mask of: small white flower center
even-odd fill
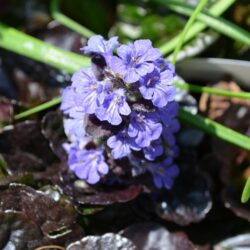
[[[90,86],[91,89],[96,90],[97,88],[97,84],[94,84]]]
[[[122,100],[120,98],[116,96],[114,99],[115,104],[116,103],[118,103]]]
[[[137,63],[138,61],[139,60],[135,57],[132,57],[131,59],[132,61]]]
[[[145,115],[139,114],[138,117],[138,121],[142,123],[143,121],[144,123]]]

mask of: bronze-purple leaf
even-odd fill
[[[167,230],[162,226],[158,224],[154,223],[141,223],[132,225],[125,229],[120,232],[121,235],[131,240],[139,250],[148,250],[150,249],[155,250],[192,250],[196,249],[192,242],[188,238],[185,234],[181,232],[177,233],[172,233]]]
[[[42,128],[42,132],[46,139],[48,139],[49,143],[50,146],[53,152],[63,161],[67,160],[67,156],[65,151],[62,146],[63,143],[67,140],[64,132],[63,121],[63,117],[61,113],[57,111],[53,111],[55,112],[50,112],[48,113],[44,116],[41,124]]]
[[[96,194],[90,195],[86,195],[81,197],[77,197],[77,202],[81,204],[100,205],[110,205],[116,203],[124,203],[132,200],[136,198],[142,191],[142,187],[137,185],[132,185],[128,187],[121,190],[119,190],[108,192],[99,192]]]
[[[44,240],[43,234],[36,222],[31,219],[24,214],[18,212],[10,211],[2,212],[1,210],[0,215],[0,249],[7,249],[30,250],[34,250],[38,246],[43,244]]]
[[[24,185],[18,184],[11,184],[7,190],[0,192],[0,211],[4,213],[10,211],[14,213],[19,213],[25,216],[38,225],[44,236],[51,238],[55,238],[60,237],[70,232],[71,232],[71,226],[75,225],[76,214],[75,210],[71,203],[67,200],[61,197],[56,201],[52,199],[47,195],[40,191],[37,191],[30,187]]]
[[[27,121],[18,124],[11,129],[5,131],[0,134],[0,149],[4,158],[7,163],[7,172],[12,175],[17,174],[39,171],[43,170],[54,161],[57,159],[50,149],[48,141],[44,137],[41,133],[41,129],[39,123],[35,121]]]
[[[212,206],[212,202],[210,193],[208,187],[207,179],[199,172],[195,171],[190,168],[185,171],[182,171],[181,175],[177,178],[173,189],[168,192],[162,192],[159,196],[156,207],[156,211],[159,216],[163,219],[168,221],[172,221],[180,225],[188,225],[191,223],[196,223],[200,221],[205,218],[207,214],[210,210]]]
[[[101,236],[89,236],[85,237],[79,241],[77,241],[69,245],[66,250],[94,250],[92,249],[99,250],[137,250],[136,246],[128,239],[117,234],[112,233],[108,233]]]

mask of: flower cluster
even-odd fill
[[[62,96],[61,109],[67,117],[64,124],[66,133],[70,141],[65,147],[68,154],[68,164],[78,177],[92,184],[97,183],[109,170],[107,163],[107,158],[120,159],[127,156],[129,160],[133,154],[140,155],[144,162],[142,171],[148,171],[152,174],[156,187],[162,187],[171,188],[174,177],[178,175],[178,168],[173,163],[173,158],[177,153],[174,134],[179,129],[179,123],[175,118],[178,111],[178,104],[174,101],[176,90],[172,83],[175,75],[174,67],[164,60],[159,50],[152,47],[151,40],[138,40],[127,45],[120,45],[116,36],[106,41],[100,34],[89,39],[87,46],[82,48],[82,52],[92,58],[92,64],[90,68],[77,71],[72,78],[72,85],[65,89]],[[96,140],[86,130],[86,124],[89,117],[94,117],[101,123],[108,124],[115,132],[107,137],[102,137]]]

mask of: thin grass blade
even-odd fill
[[[220,33],[225,35],[237,41],[239,41],[245,44],[250,45],[250,33],[236,25],[231,22],[228,21],[223,18],[214,16],[205,11],[201,11],[197,17],[197,19],[205,24],[209,27],[215,30]],[[172,10],[176,12],[184,15],[191,16],[195,9],[192,6],[175,1],[166,1],[166,5]]]
[[[212,15],[215,16],[219,16],[225,12],[236,0],[220,0],[218,1],[217,1],[210,7],[208,12]],[[192,39],[193,38],[207,27],[207,25],[199,21],[198,21],[193,24],[193,25],[185,37],[184,42],[186,42]],[[167,55],[168,54],[175,49],[180,37],[180,34],[168,41],[159,48],[163,54],[163,55]],[[163,0],[154,0],[165,5],[167,1]]]
[[[250,196],[250,176],[249,176],[246,182],[242,193],[241,200],[242,203],[245,203],[249,200]]]
[[[194,115],[188,112],[181,108],[180,108],[178,116],[180,120],[184,123],[189,124],[200,129],[206,133],[213,136],[218,138],[235,145],[246,150],[250,151],[250,138],[237,132],[218,123],[207,118],[203,117],[199,115]]]

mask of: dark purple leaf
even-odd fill
[[[44,137],[41,133],[41,129],[39,123],[35,121],[27,121],[18,124],[14,126],[14,128],[7,130],[0,134],[0,149],[7,164],[7,172],[12,175],[18,175],[27,173],[32,172],[45,170],[48,165],[52,164],[56,159],[55,155],[53,153],[50,149],[48,141]]]
[[[32,220],[25,215],[21,213],[10,211],[0,212],[0,249],[7,249],[30,250],[34,250],[38,246],[43,244],[43,235],[38,225]]]
[[[128,239],[117,234],[112,233],[108,233],[101,236],[89,236],[85,237],[79,241],[77,241],[69,245],[66,250],[94,250],[92,249],[99,250],[135,250],[137,249],[133,243],[129,240]]]
[[[222,201],[225,207],[232,211],[235,215],[248,221],[250,221],[250,202],[245,203],[241,203],[241,195],[246,178],[249,176],[250,156],[249,152],[244,151],[230,145],[224,144],[221,143],[221,148],[220,146],[219,152],[224,153],[229,156],[223,158],[218,156],[218,152],[214,157],[220,162],[222,169],[220,173],[220,177],[223,183],[222,192]]]
[[[217,250],[238,250],[243,249],[241,250],[246,250],[250,248],[250,234],[248,233],[244,234],[243,234],[232,237],[224,240],[215,245],[214,249]]]
[[[97,194],[89,195],[85,195],[81,197],[77,197],[76,199],[79,204],[83,204],[100,205],[110,205],[116,203],[124,203],[130,201],[134,199],[142,192],[142,187],[140,186],[132,185],[128,187],[121,190],[117,190],[108,192],[98,192]]]
[[[8,211],[12,211],[14,213],[19,213],[24,215],[38,225],[45,236],[49,238],[56,238],[68,233],[71,231],[71,226],[75,223],[76,215],[74,208],[71,203],[67,200],[61,197],[59,191],[57,195],[58,197],[56,202],[55,199],[52,199],[42,192],[34,190],[30,187],[18,184],[11,184],[7,190],[0,192],[0,211],[7,213]]]
[[[210,210],[212,206],[212,202],[208,184],[207,178],[196,169],[195,165],[195,156],[193,160],[192,152],[188,149],[187,154],[189,155],[185,156],[185,152],[182,152],[182,160],[185,160],[184,163],[180,163],[180,167],[181,171],[179,176],[176,178],[174,186],[170,191],[164,191],[158,194],[158,199],[156,203],[156,211],[159,216],[163,219],[168,221],[172,221],[180,225],[187,225],[198,222],[205,218],[207,214]]]
[[[63,144],[66,140],[66,137],[64,132],[63,121],[63,117],[61,113],[56,111],[54,112],[50,112],[46,114],[43,118],[42,123],[42,132],[46,139],[48,139],[49,143],[50,146],[53,151],[62,161],[66,161],[67,160],[67,156],[65,151],[62,146],[62,142]]]
[[[135,244],[138,249],[143,250],[160,250],[164,249],[171,250],[192,250],[196,249],[192,242],[190,241],[184,233],[171,233],[161,226],[155,223],[140,223],[142,224],[137,224],[130,226],[124,230],[120,232],[121,235],[131,240]]]

